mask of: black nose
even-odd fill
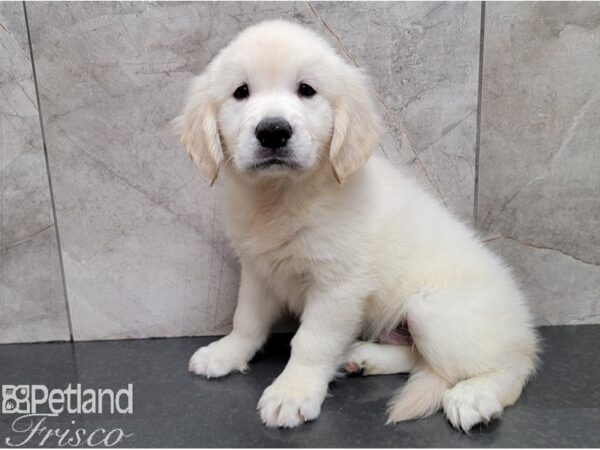
[[[256,137],[263,147],[269,148],[275,150],[286,145],[292,134],[292,129],[289,123],[284,118],[265,118],[256,126],[255,133]]]

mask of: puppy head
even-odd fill
[[[194,80],[182,114],[175,121],[175,126],[190,157],[206,174],[212,184],[215,180],[220,166],[226,164],[241,175],[254,180],[269,178],[299,178],[311,173],[324,164],[330,164],[339,183],[368,159],[376,144],[381,126],[371,96],[367,77],[357,68],[348,64],[317,34],[298,25],[282,21],[269,21],[247,28],[214,58],[203,73]]]

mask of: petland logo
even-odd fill
[[[2,414],[15,414],[20,415],[13,420],[11,429],[13,436],[5,437],[5,444],[12,447],[51,445],[56,447],[99,446],[114,446],[133,435],[119,428],[111,430],[100,428],[90,431],[76,425],[76,420],[69,421],[73,428],[64,426],[65,420],[61,420],[60,427],[52,427],[52,420],[62,414],[133,414],[133,385],[129,384],[124,388],[116,391],[112,389],[83,389],[80,384],[73,386],[69,384],[65,389],[49,389],[44,385],[2,385]]]

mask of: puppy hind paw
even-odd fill
[[[360,364],[354,361],[347,361],[344,365],[343,369],[346,373],[351,374],[357,374],[361,372],[362,368]]]
[[[360,341],[354,343],[350,348],[350,350],[346,358],[346,362],[344,364],[343,369],[346,373],[351,374],[361,374],[364,370],[367,363],[368,349],[365,344],[368,343]]]
[[[501,415],[503,409],[493,391],[482,386],[469,385],[467,381],[464,385],[460,383],[450,390],[445,393],[443,401],[443,407],[445,415],[451,424],[456,428],[467,432],[474,426],[481,423],[487,423]]]

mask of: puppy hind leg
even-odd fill
[[[353,344],[346,359],[345,368],[346,372],[353,373],[362,371],[362,375],[377,375],[386,374],[407,373],[412,371],[416,362],[416,354],[412,346],[383,344],[360,341]]]
[[[517,400],[525,383],[535,366],[535,351],[530,349],[535,339],[532,331],[523,323],[519,326],[518,317],[512,317],[509,322],[481,307],[482,297],[470,297],[468,292],[447,292],[438,294],[417,296],[410,300],[407,309],[407,317],[415,344],[426,365],[448,382],[447,389],[443,392],[441,401],[445,414],[454,427],[467,431],[475,424],[488,421],[500,415],[503,409]]]
[[[443,400],[443,407],[446,417],[455,428],[467,431],[477,423],[486,423],[500,416],[504,408],[511,405],[518,399],[527,380],[534,369],[534,363],[524,361],[509,368],[473,377],[457,383],[454,387],[445,393]]]

